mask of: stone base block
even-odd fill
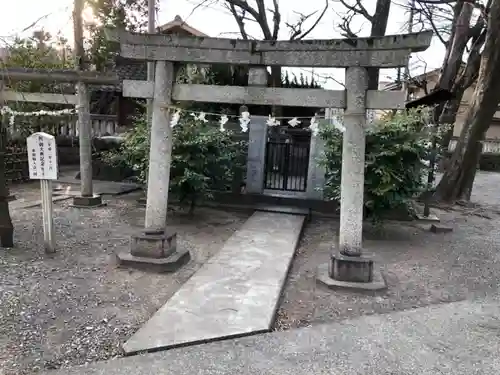
[[[348,289],[362,291],[378,291],[386,289],[387,285],[383,276],[379,269],[373,269],[372,273],[371,282],[360,282],[344,281],[333,279],[330,275],[330,264],[325,264],[318,267],[317,274],[317,282],[331,289]]]
[[[78,208],[95,208],[104,206],[107,204],[102,202],[102,197],[98,195],[93,195],[95,196],[76,196],[73,198],[73,202],[72,206]]]
[[[329,270],[329,276],[334,279],[339,281],[354,282],[368,283],[372,281],[373,269],[373,260],[364,256],[348,256],[338,253],[333,255],[332,254]]]
[[[177,251],[166,258],[161,258],[139,257],[135,256],[128,252],[116,254],[117,261],[120,266],[128,267],[145,270],[149,270],[161,273],[175,272],[184,265],[188,263],[190,259],[190,255],[189,251]]]
[[[132,235],[130,243],[130,253],[132,256],[159,259],[166,258],[176,252],[177,237],[175,232],[168,232],[164,230],[153,230],[149,231],[146,231],[138,235]]]
[[[440,218],[433,214],[429,214],[429,216],[424,216],[424,215],[420,213],[415,215],[418,221],[425,222],[440,222]]]
[[[448,233],[453,231],[453,228],[447,226],[441,225],[432,224],[430,227],[430,231],[433,233]]]

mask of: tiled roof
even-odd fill
[[[6,47],[0,47],[0,60],[6,61],[5,60],[9,57],[9,49]]]
[[[163,25],[158,27],[157,30],[161,33],[169,32],[168,31],[177,27],[183,30],[187,33],[193,36],[202,37],[207,37],[208,35],[196,29],[188,24],[184,21],[183,22],[182,18],[178,15],[177,14],[173,20]]]
[[[147,62],[129,59],[118,57],[115,60],[114,74],[115,72],[121,80],[119,81],[128,80],[147,80]]]
[[[114,60],[112,64],[106,71],[111,74],[115,74],[119,77],[120,84],[115,86],[109,85],[102,85],[94,86],[94,90],[101,91],[115,91],[122,92],[122,84],[123,80],[147,80],[147,63],[143,61],[128,59],[118,56],[113,59]]]

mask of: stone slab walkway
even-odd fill
[[[9,202],[9,208],[12,210],[20,210],[29,208],[34,207],[41,206],[42,202],[42,200],[41,199],[35,200],[24,200],[18,199],[20,200],[16,200]],[[58,195],[54,194],[52,200],[53,204],[54,203],[70,199],[72,197],[68,195]]]
[[[323,374],[346,375],[360,374],[395,375],[479,375],[500,373],[500,356],[499,324],[500,306],[498,301],[464,301],[381,315],[364,316],[356,319],[281,332],[277,332],[148,354],[104,362],[88,366],[62,370],[48,375],[184,375],[201,374],[232,375],[237,374],[260,375],[308,375]]]
[[[119,195],[128,193],[139,190],[143,187],[142,186],[134,183],[118,182],[109,181],[93,180],[93,189],[95,194],[102,195]],[[67,195],[80,195],[80,180],[70,176],[63,176],[53,183],[55,191],[63,191]]]
[[[231,236],[220,251],[215,255],[183,285],[177,293],[135,334],[123,345],[126,354],[164,349],[189,344],[268,331],[272,326],[281,292],[305,222],[306,216],[256,211],[242,227]]]

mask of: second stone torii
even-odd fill
[[[108,29],[108,37],[120,43],[120,53],[122,57],[156,62],[156,82],[124,81],[124,95],[146,98],[153,97],[155,102],[151,135],[150,167],[146,215],[145,234],[142,238],[148,245],[133,241],[132,253],[139,254],[138,247],[157,248],[151,244],[175,243],[167,239],[176,237],[165,234],[171,145],[170,121],[168,111],[162,111],[162,106],[170,104],[171,100],[254,105],[285,106],[302,106],[316,108],[344,108],[344,133],[342,161],[340,234],[329,266],[320,270],[319,280],[330,286],[359,287],[369,289],[383,288],[385,284],[374,267],[371,259],[363,255],[362,248],[366,109],[398,109],[404,106],[404,96],[399,92],[368,90],[367,68],[394,68],[406,66],[410,53],[426,50],[431,43],[432,31],[418,33],[368,38],[330,40],[282,41],[249,41],[229,39],[188,37],[168,35],[129,33]],[[173,62],[203,64],[219,63],[251,66],[250,81],[254,81],[263,74],[267,66],[346,68],[346,90],[301,89],[273,88],[258,86],[245,87],[184,84],[173,84]],[[169,257],[183,253],[161,250]]]

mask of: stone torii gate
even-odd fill
[[[67,105],[76,105],[78,117],[79,138],[81,194],[73,198],[73,206],[83,208],[94,208],[102,205],[102,199],[100,195],[95,195],[93,191],[92,172],[92,139],[90,117],[90,99],[88,85],[107,85],[114,86],[120,83],[118,76],[104,75],[94,72],[86,72],[71,70],[36,69],[26,68],[5,68],[0,70],[0,104],[4,101],[60,104]],[[4,81],[10,83],[17,81],[25,81],[71,83],[77,86],[76,94],[61,94],[39,92],[33,93],[2,90]]]
[[[295,106],[344,109],[344,125],[346,129],[343,138],[341,189],[340,229],[339,240],[328,269],[319,277],[329,285],[354,286],[365,285],[369,288],[379,288],[384,284],[374,271],[373,262],[362,254],[362,244],[366,109],[396,109],[404,107],[404,96],[399,92],[368,90],[367,68],[394,68],[406,66],[411,52],[427,50],[432,38],[432,31],[409,34],[369,38],[291,41],[257,41],[150,34],[138,34],[108,29],[108,38],[120,43],[121,57],[155,62],[155,81],[123,81],[124,96],[147,98],[153,98],[153,110],[147,202],[144,234],[132,240],[131,254],[121,255],[122,262],[155,263],[173,264],[185,255],[175,249],[175,233],[166,232],[169,177],[172,143],[169,111],[164,108],[174,100],[250,105]],[[346,68],[345,90],[273,88],[266,87],[266,66]],[[249,87],[190,84],[175,84],[174,63],[250,65]],[[256,161],[256,141],[266,135],[265,124],[258,121],[250,123],[250,136],[249,157]],[[262,182],[261,169],[248,170],[248,178]],[[252,133],[260,135],[252,139]]]

